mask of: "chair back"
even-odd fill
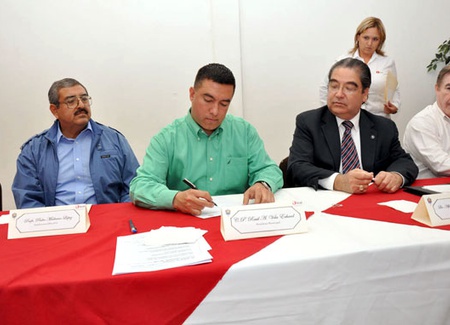
[[[289,184],[287,177],[287,170],[288,158],[290,157],[285,157],[279,164],[279,168],[281,169],[283,176],[283,188],[285,188],[292,187]]]

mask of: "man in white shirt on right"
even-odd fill
[[[436,102],[428,106],[418,113],[411,119],[406,128],[403,141],[404,148],[411,155],[419,169],[419,173],[418,178],[428,178],[450,176],[450,65],[446,65],[439,73],[435,87],[436,97]]]

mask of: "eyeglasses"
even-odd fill
[[[84,106],[88,106],[92,105],[92,99],[90,96],[86,95],[83,95],[79,97],[77,96],[71,96],[67,98],[66,99],[63,103],[66,104],[69,109],[74,109],[78,107],[79,105],[79,100]]]
[[[351,95],[357,91],[358,90],[358,86],[353,84],[354,83],[350,83],[348,84],[344,84],[342,87],[342,92],[347,95]],[[334,93],[336,93],[341,90],[341,85],[337,82],[333,82],[333,81],[328,84],[328,88],[329,92]]]

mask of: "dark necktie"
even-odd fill
[[[342,170],[343,174],[347,173],[347,172],[356,168],[360,168],[360,165],[356,147],[352,138],[351,134],[351,130],[353,126],[353,123],[349,121],[345,121],[341,123],[345,128],[344,134],[342,140],[341,148]]]

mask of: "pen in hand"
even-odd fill
[[[185,179],[184,177],[183,182],[186,184],[192,189],[198,190],[196,189],[198,189],[195,184],[194,184],[186,178]]]
[[[132,220],[130,218],[129,222],[130,230],[132,233],[137,233],[137,229],[134,224]]]
[[[185,179],[184,177],[183,182],[186,184],[192,189],[198,190],[197,186],[186,178]],[[214,201],[211,201],[216,207],[217,205]]]

